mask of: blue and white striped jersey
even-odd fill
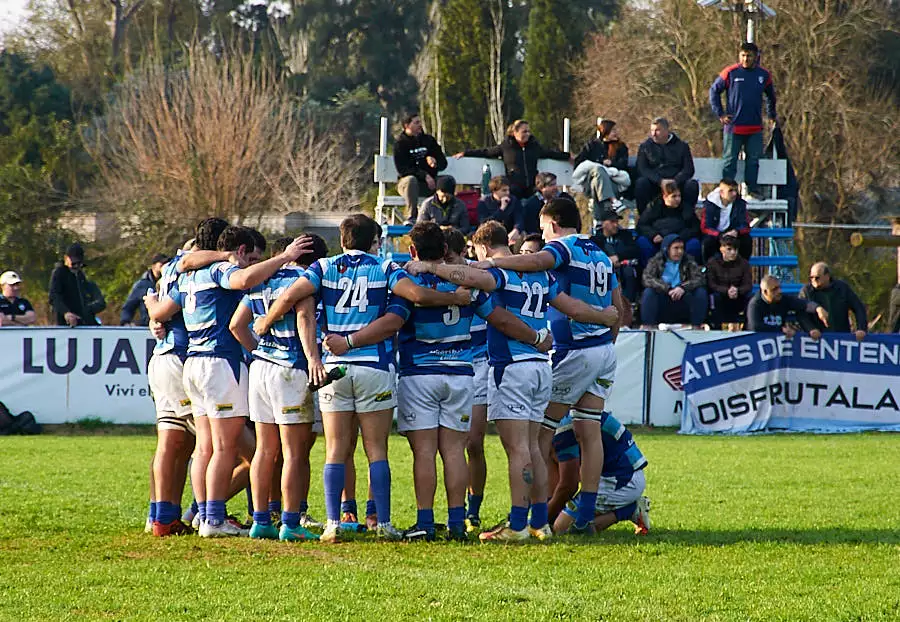
[[[586,234],[571,234],[548,243],[543,249],[551,253],[555,260],[553,272],[559,283],[560,290],[598,309],[605,308],[612,305],[612,291],[619,286],[615,271],[609,258]],[[551,330],[554,338],[554,349],[558,351],[580,349],[611,343],[612,335],[609,326],[577,322],[555,309],[550,309]]]
[[[470,330],[471,338],[471,345],[474,362],[482,361],[486,360],[488,356],[487,347],[487,323],[485,319],[476,314],[472,319]]]
[[[492,267],[488,272],[494,277],[497,287],[492,296],[493,306],[505,308],[535,331],[547,327],[547,314],[549,303],[559,295],[560,291],[555,278],[547,272],[521,273]],[[537,350],[535,346],[511,339],[489,324],[487,330],[488,358],[491,366],[503,366],[514,362],[536,360],[548,360],[548,355]]]
[[[389,303],[389,293],[400,280],[410,276],[393,261],[386,261],[361,251],[349,251],[344,254],[319,260],[302,275],[312,283],[323,306],[322,331],[326,334],[348,335],[367,326],[389,311],[402,315],[402,308],[394,309]],[[355,348],[339,357],[325,351],[323,362],[363,365],[387,370],[395,361],[392,338],[381,343]]]
[[[473,375],[473,358],[471,325],[475,316],[486,317],[493,309],[489,295],[479,291],[474,297],[473,304],[466,306],[417,307],[413,303],[403,300],[404,318],[406,322],[399,332],[399,376],[436,374],[459,375]],[[431,274],[422,274],[411,278],[419,285],[443,292],[454,292],[457,286]]]
[[[154,349],[154,354],[162,355],[171,352],[183,358],[187,355],[188,341],[188,336],[182,312],[178,311],[165,325],[167,331],[164,339],[158,340]],[[157,297],[160,301],[165,297],[170,296],[170,292],[177,286],[179,275],[177,265],[184,252],[179,250],[174,258],[163,266],[157,288]]]
[[[218,262],[206,267],[180,275],[177,287],[168,295],[181,306],[189,338],[188,349],[188,356],[208,356],[224,358],[237,365],[242,359],[242,348],[229,329],[229,323],[243,296],[243,291],[230,289],[229,281],[231,274],[240,268],[229,262]]]
[[[268,332],[260,338],[257,348],[251,353],[252,357],[270,362],[285,367],[308,370],[307,361],[299,339],[297,325],[297,315],[292,307],[283,317],[276,321]],[[251,310],[254,319],[267,314],[271,304],[303,274],[304,268],[287,266],[280,269],[263,283],[251,289],[242,299],[242,304]]]
[[[646,467],[649,463],[635,443],[629,430],[607,411],[601,414],[601,424],[604,459],[602,470],[602,477],[615,477],[627,481],[633,473]],[[553,439],[553,446],[559,461],[562,462],[580,457],[580,449],[572,427],[573,422],[571,414],[567,414],[561,421]]]

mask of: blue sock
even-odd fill
[[[324,465],[323,476],[323,482],[325,501],[326,515],[328,520],[339,521],[341,505],[340,499],[344,484],[345,470],[345,465],[342,463],[328,463]]]
[[[623,507],[613,510],[617,520],[618,521],[630,520],[637,508],[637,502],[633,502]]]
[[[548,513],[548,503],[533,503],[531,506],[531,519],[530,523],[531,527],[538,529],[548,524],[549,520]]]
[[[512,506],[509,518],[509,522],[510,528],[516,531],[520,531],[526,527],[528,514],[528,507]]]
[[[199,512],[199,505],[196,499],[193,499],[191,505],[191,512],[196,516]]]
[[[377,513],[375,501],[372,499],[368,499],[366,503],[366,516],[376,515]]]
[[[456,530],[463,529],[465,516],[465,506],[449,507],[448,510],[448,529],[452,531]]]
[[[150,501],[148,515],[148,519],[151,521],[156,521],[158,513],[158,504],[154,501]]]
[[[358,513],[357,503],[355,499],[350,499],[341,502],[341,514],[348,512],[353,514],[356,516]]]
[[[282,510],[282,505],[280,500],[268,501],[268,510],[270,513],[273,512],[277,514],[280,514]]]
[[[252,515],[254,523],[258,524],[262,526],[271,526],[271,514],[267,511],[254,511]]]
[[[200,521],[202,522],[206,521],[207,515],[207,507],[205,501],[196,502],[198,506],[198,513],[200,517]]]
[[[418,528],[428,531],[434,531],[435,527],[434,522],[434,512],[432,507],[428,509],[421,509],[417,510],[417,519],[416,524]]]
[[[467,515],[473,517],[478,518],[480,515],[480,509],[483,499],[483,495],[474,495],[470,494],[468,497],[468,508]]]
[[[162,524],[168,525],[178,518],[180,518],[180,512],[174,504],[167,502],[156,502],[156,520]]]
[[[299,526],[300,516],[301,512],[285,512],[283,511],[281,515],[282,523],[287,526],[288,529],[295,529]]]
[[[252,493],[251,486],[248,484],[245,490],[247,502],[247,509],[248,515],[252,515],[254,511],[254,506],[252,497]]]
[[[308,503],[305,499],[299,503],[299,508],[298,513],[302,514],[308,512]]]
[[[576,521],[576,525],[583,526],[593,521],[595,514],[595,509],[597,496],[597,492],[591,493],[582,490],[578,502],[578,512]]]
[[[211,525],[218,526],[225,522],[225,508],[226,500],[208,500],[206,503],[206,508],[207,520]]]
[[[391,519],[390,511],[391,509],[391,476],[389,464],[387,460],[383,460],[369,464],[369,477],[375,504],[378,509],[378,523],[389,523]]]

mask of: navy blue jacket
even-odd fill
[[[524,231],[524,224],[522,204],[516,196],[510,194],[510,201],[505,210],[500,211],[500,203],[490,194],[481,197],[477,205],[478,221],[479,225],[491,220],[499,221],[509,233],[515,228],[522,232]]]
[[[757,65],[750,69],[745,69],[740,63],[724,68],[709,89],[709,100],[713,113],[719,118],[727,114],[732,116],[732,122],[725,126],[725,131],[739,135],[755,134],[762,131],[762,95],[766,95],[766,111],[769,119],[776,119],[776,97],[771,74],[765,69]],[[722,108],[721,91],[726,91],[726,109]]]

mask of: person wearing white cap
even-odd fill
[[[6,271],[0,277],[0,286],[2,286],[2,296],[0,296],[0,326],[27,326],[33,324],[36,320],[36,314],[30,302],[19,296],[22,288],[22,280],[16,272]]]

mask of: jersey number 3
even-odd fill
[[[368,302],[367,294],[368,290],[368,279],[365,277],[361,277],[354,281],[347,277],[341,277],[337,284],[342,293],[335,307],[335,311],[342,314],[349,313],[355,309],[362,313],[367,312]]]

